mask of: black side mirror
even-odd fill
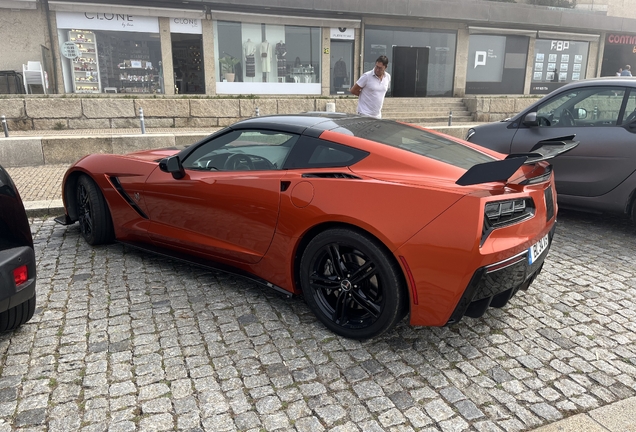
[[[171,173],[174,179],[182,179],[185,175],[185,171],[179,157],[175,155],[165,158],[160,161],[159,166],[160,170],[164,172]]]
[[[535,112],[531,112],[527,114],[526,115],[522,123],[526,126],[530,127],[539,126],[539,123],[537,117],[537,113]]]

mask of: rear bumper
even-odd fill
[[[12,308],[32,298],[35,294],[36,280],[36,272],[35,255],[33,249],[27,246],[18,247],[0,250],[0,313]],[[14,269],[26,264],[28,275],[28,280],[16,287],[13,273]]]
[[[556,227],[555,223],[549,234],[549,246],[535,262],[529,264],[527,251],[506,260],[477,269],[447,323],[451,324],[459,322],[463,316],[475,318],[481,317],[489,307],[503,307],[520,289],[525,291],[541,271],[545,258],[549,252]]]

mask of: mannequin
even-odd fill
[[[260,48],[261,64],[263,76],[263,82],[267,82],[267,73],[271,72],[272,47],[270,43],[265,39],[261,44]]]
[[[245,72],[245,76],[251,78],[255,77],[255,59],[256,45],[248,38],[246,42],[244,43],[243,48],[245,59],[245,65],[246,69]]]
[[[279,80],[287,75],[286,60],[286,45],[282,40],[276,44],[275,52],[277,59],[277,73]]]

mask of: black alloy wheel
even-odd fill
[[[365,339],[377,336],[393,327],[404,315],[407,310],[406,303],[406,291],[401,272],[394,260],[380,243],[372,237],[353,230],[337,228],[324,231],[311,240],[302,256],[300,269],[301,285],[307,304],[317,317],[332,331],[342,336],[353,339]]]
[[[112,220],[108,206],[100,190],[93,180],[85,175],[83,175],[78,179],[76,191],[77,209],[80,231],[82,236],[89,245],[96,245],[110,243],[114,240],[114,233]]]

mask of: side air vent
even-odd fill
[[[324,178],[345,179],[355,179],[360,180],[360,178],[354,175],[346,173],[338,173],[335,172],[331,173],[307,173],[302,175],[303,178]]]
[[[137,204],[127,193],[122,186],[118,178],[116,177],[108,177],[111,183],[117,191],[124,199],[141,217],[145,219],[149,219]]]

